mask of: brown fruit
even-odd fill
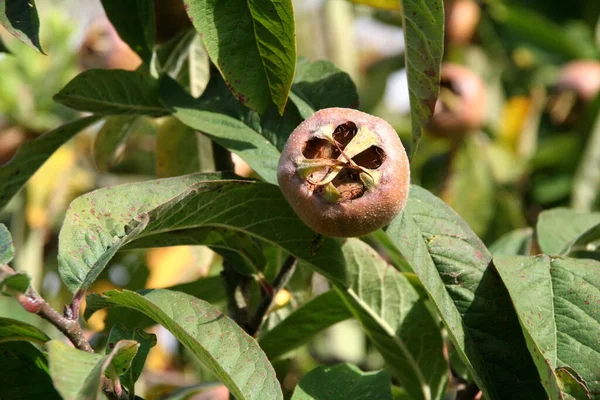
[[[160,44],[169,40],[185,29],[191,27],[191,22],[187,15],[183,0],[154,0],[155,12],[156,36],[156,42]]]
[[[600,61],[592,60],[582,60],[569,63],[564,66],[560,72],[558,81],[556,86],[558,90],[563,90],[567,89],[576,91],[579,99],[585,102],[589,102],[593,100],[600,90]]]
[[[486,115],[486,91],[485,84],[479,76],[469,69],[459,65],[447,63],[442,65],[440,81],[440,94],[436,104],[433,116],[427,126],[428,132],[434,136],[457,138],[480,128],[484,123]]]
[[[592,60],[579,60],[566,64],[561,70],[555,88],[555,94],[549,101],[550,115],[554,123],[559,124],[566,122],[572,122],[577,119],[584,109],[585,105],[594,100],[600,90],[600,61]]]
[[[383,119],[352,109],[331,108],[318,111],[296,128],[288,139],[281,156],[278,168],[278,182],[285,197],[298,215],[307,225],[320,234],[339,237],[349,237],[365,235],[387,224],[402,210],[408,197],[410,178],[409,162],[404,148],[395,130]]]
[[[114,69],[135,70],[140,66],[142,62],[140,58],[126,43],[122,41],[118,34],[110,22],[106,17],[99,17],[91,22],[86,31],[84,40],[79,51],[79,58],[80,64],[83,69],[91,69],[95,68],[108,69]]]
[[[477,3],[472,0],[451,0],[445,2],[445,35],[447,42],[454,43],[465,44],[470,42],[473,37],[480,19],[480,9]]]
[[[21,129],[17,127],[13,126],[12,127],[0,128],[0,165],[4,164],[11,160],[21,145],[26,141],[27,137],[26,133]]]

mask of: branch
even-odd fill
[[[77,348],[84,351],[92,353],[94,352],[91,346],[85,337],[77,319],[69,319],[59,313],[50,306],[33,288],[29,288],[25,294],[21,294],[16,298],[19,302],[26,310],[37,314],[42,318],[48,321],[66,336],[73,344]]]
[[[25,294],[20,294],[16,296],[17,300],[27,311],[38,315],[49,322],[65,335],[77,349],[90,353],[94,353],[93,349],[85,337],[78,320],[77,316],[69,315],[70,318],[63,316],[50,306],[34,289],[30,287]],[[111,400],[126,400],[127,396],[123,392],[119,393],[115,388],[120,389],[120,384],[118,380],[114,383],[109,379],[102,375],[102,389],[106,396]]]
[[[247,308],[248,302],[248,290],[251,278],[238,273],[233,265],[228,261],[224,259],[223,266],[223,270],[221,273],[225,287],[225,292],[227,297],[228,313],[231,318],[241,327],[247,326],[248,314]]]
[[[252,336],[255,336],[262,324],[265,316],[270,308],[278,292],[285,287],[295,270],[297,263],[296,257],[288,256],[274,281],[271,291],[265,291],[264,295],[261,300],[254,315],[252,317],[246,326],[246,332]]]

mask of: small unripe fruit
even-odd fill
[[[285,197],[299,217],[311,228],[322,235],[340,237],[362,236],[378,229],[389,223],[403,209],[408,196],[410,180],[409,163],[406,152],[395,130],[383,119],[352,109],[331,108],[318,111],[297,127],[288,138],[280,159],[278,169],[278,182]]]
[[[554,123],[559,124],[576,120],[583,110],[586,104],[594,100],[600,91],[600,61],[592,60],[579,60],[566,64],[561,70],[555,88],[555,94],[550,101],[550,115]]]
[[[451,0],[445,2],[445,37],[448,42],[453,43],[465,44],[470,42],[474,35],[480,19],[480,9],[477,3],[472,0]]]
[[[486,90],[484,82],[476,73],[463,66],[448,63],[442,65],[440,76],[440,94],[436,104],[433,116],[427,126],[427,131],[434,136],[455,138],[460,137],[481,128],[485,121],[486,113]]]
[[[106,17],[101,17],[92,21],[86,30],[84,39],[79,51],[79,60],[80,64],[83,69],[92,69],[96,68],[105,69],[114,69],[135,70],[140,66],[142,62],[139,56],[121,39],[113,26]]]

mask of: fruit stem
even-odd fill
[[[272,304],[278,292],[286,286],[289,280],[295,271],[297,263],[297,259],[292,256],[288,256],[273,283],[272,287],[272,291],[268,292],[266,290],[254,314],[246,326],[246,332],[252,336],[254,336],[258,333],[266,315]]]

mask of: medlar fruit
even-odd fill
[[[465,44],[470,42],[474,35],[480,19],[480,9],[477,3],[472,0],[450,0],[445,2],[445,37],[448,42],[453,43]]]
[[[356,110],[340,108],[329,108],[318,111],[298,126],[289,137],[283,150],[278,167],[278,182],[285,197],[299,217],[315,231],[326,236],[349,237],[365,235],[389,223],[404,207],[409,192],[410,172],[407,154],[395,130],[384,120]]]
[[[92,69],[96,68],[105,69],[114,69],[135,70],[140,66],[142,62],[139,56],[121,39],[113,26],[106,17],[100,17],[93,20],[87,28],[83,42],[79,50],[79,63],[83,69]]]
[[[440,94],[436,104],[433,116],[427,125],[427,130],[431,135],[441,137],[460,137],[480,128],[484,123],[486,115],[486,90],[484,82],[478,75],[466,67],[450,63],[442,64],[440,76]]]
[[[551,119],[554,123],[559,124],[576,120],[583,110],[586,105],[596,98],[600,89],[600,61],[592,60],[577,60],[569,63],[562,67],[556,84],[554,88],[555,93],[550,100],[549,106]]]

